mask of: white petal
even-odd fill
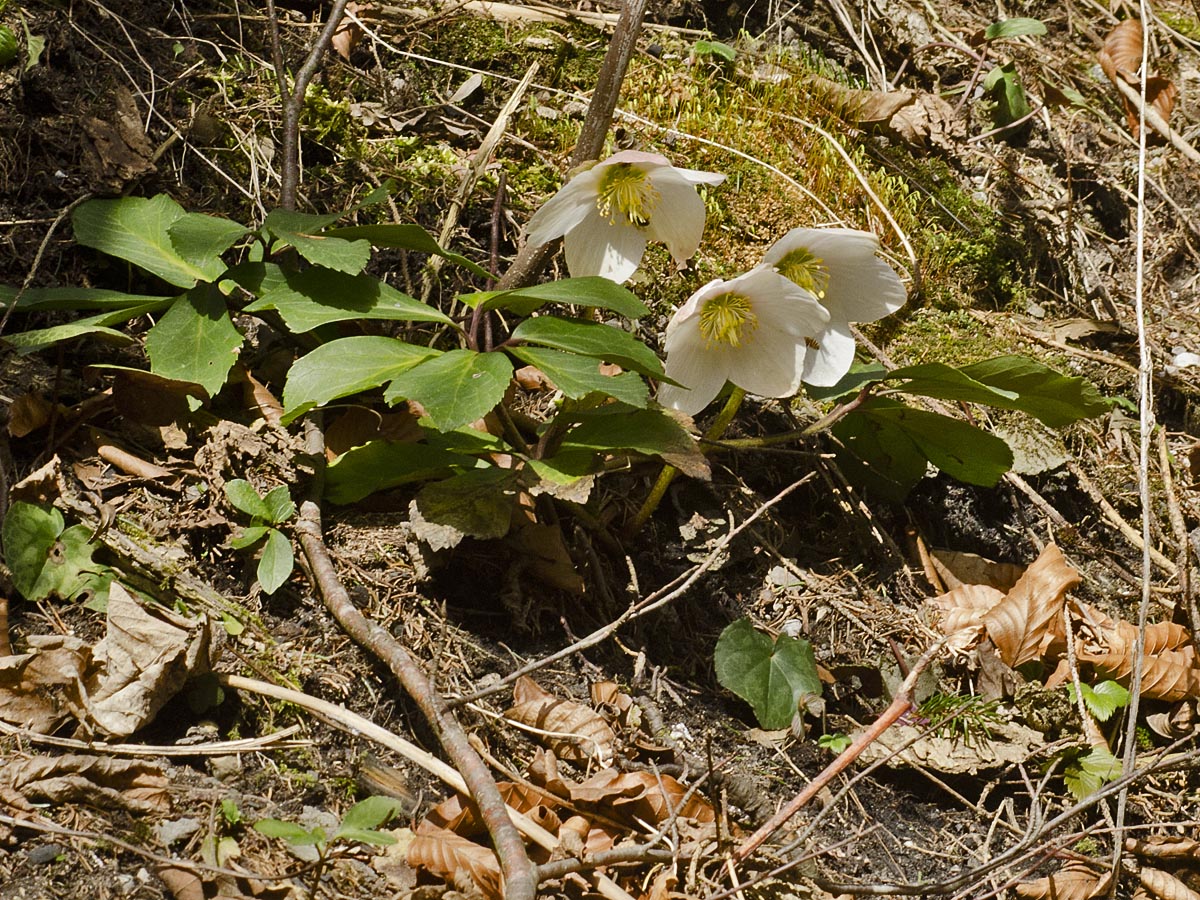
[[[728,379],[748,392],[765,397],[779,398],[793,396],[801,386],[806,348],[803,341],[785,333],[760,327],[741,347],[729,351],[731,358]]]
[[[706,215],[705,205],[692,184],[681,177],[678,170],[663,168],[655,171],[652,177],[652,184],[659,193],[661,199],[651,215],[647,231],[650,237],[665,242],[676,263],[683,263],[696,253],[704,230]]]
[[[773,265],[793,250],[803,248],[822,260],[828,269],[829,283],[821,301],[829,310],[833,321],[869,323],[898,310],[906,302],[906,291],[898,275],[887,262],[877,256],[878,240],[871,232],[845,228],[813,229],[798,228],[790,231],[764,254],[764,264]]]
[[[599,217],[597,202],[600,179],[603,173],[598,166],[578,175],[565,185],[533,214],[526,226],[527,242],[536,246],[545,244],[572,231],[590,216]]]
[[[627,280],[636,270],[643,256],[647,238],[643,231],[631,225],[614,224],[604,217],[598,215],[587,218],[564,237],[564,248],[568,269],[572,277],[596,275],[621,283]]]
[[[659,386],[658,401],[663,406],[682,411],[689,415],[694,415],[706,407],[719,393],[727,380],[721,355],[705,347],[697,322],[691,322],[689,326],[677,328],[666,344],[667,358],[665,369],[667,376],[688,387],[683,389],[664,383]]]
[[[704,171],[679,168],[675,168],[675,171],[691,184],[698,184],[719,185],[726,180],[726,175],[721,173],[716,173]]]
[[[849,370],[854,360],[855,352],[855,342],[848,325],[840,322],[834,322],[816,338],[820,348],[816,350],[810,349],[805,359],[803,382],[817,386],[831,386],[837,383]]]
[[[761,328],[782,332],[794,338],[812,336],[823,330],[830,321],[830,315],[811,293],[783,277],[776,275],[781,283],[770,290],[760,289],[754,300],[754,311]]]

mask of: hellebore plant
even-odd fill
[[[876,255],[879,248],[878,237],[868,232],[844,228],[814,229],[798,228],[790,231],[766,252],[763,262],[812,294],[830,315],[826,328],[813,336],[812,352],[805,356],[803,382],[818,386],[833,386],[848,372],[854,359],[855,341],[849,327],[850,322],[872,322],[897,311],[906,302],[906,291],[899,277],[889,264]]]
[[[727,381],[750,393],[773,398],[791,397],[799,390],[806,367],[807,343],[826,328],[831,316],[810,291],[779,274],[775,269],[763,265],[729,281],[714,280],[693,294],[667,325],[665,344],[667,376],[685,387],[661,384],[658,395],[660,404],[695,416],[719,394]]]
[[[530,217],[526,235],[530,244],[541,245],[563,236],[567,267],[573,277],[598,275],[622,284],[637,270],[649,239],[664,241],[676,262],[682,265],[697,251],[705,223],[705,206],[695,187],[701,184],[718,185],[724,181],[725,175],[673,167],[663,156],[637,151],[621,151],[575,176]]]

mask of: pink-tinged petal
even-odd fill
[[[662,166],[671,167],[669,160],[658,154],[643,151],[629,150],[623,150],[614,154],[597,165],[602,166],[625,163],[635,165],[648,171],[653,167]]]
[[[835,322],[815,338],[819,346],[815,349],[810,348],[805,360],[803,382],[817,386],[831,386],[837,383],[849,370],[855,358],[855,341],[847,323]]]
[[[760,327],[741,347],[727,351],[731,357],[728,379],[750,393],[765,397],[780,398],[792,396],[800,389],[806,348],[803,341],[785,333]]]
[[[663,241],[677,263],[683,264],[697,252],[704,230],[706,215],[705,205],[692,184],[683,179],[674,168],[661,168],[654,173],[652,183],[660,198],[650,217],[647,233],[651,238]]]
[[[675,172],[692,184],[704,184],[716,186],[721,184],[725,181],[727,176],[721,173],[716,173],[698,170],[675,168]]]
[[[565,185],[533,214],[526,226],[527,243],[539,246],[565,235],[582,224],[589,217],[600,218],[597,206],[598,189],[602,173],[595,167],[578,175]]]
[[[621,283],[627,280],[636,270],[643,256],[647,238],[644,232],[633,226],[614,224],[599,215],[588,218],[564,237],[564,248],[568,269],[572,277],[596,275]]]
[[[694,415],[703,409],[714,399],[724,386],[727,379],[723,359],[706,346],[695,321],[686,326],[677,328],[666,343],[667,358],[665,369],[667,376],[687,387],[683,388],[664,383],[659,386],[657,398],[659,403],[668,408],[679,410],[689,415]]]

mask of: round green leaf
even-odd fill
[[[775,642],[766,634],[755,629],[748,619],[740,619],[727,627],[718,639],[714,659],[718,680],[722,685],[750,703],[761,726],[765,729],[776,730],[789,727],[805,694],[821,694],[821,687],[811,643],[782,634]]]

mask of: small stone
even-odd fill
[[[28,852],[28,859],[31,864],[36,865],[47,865],[56,861],[66,852],[66,848],[62,845],[55,843],[50,843],[35,847]]]

